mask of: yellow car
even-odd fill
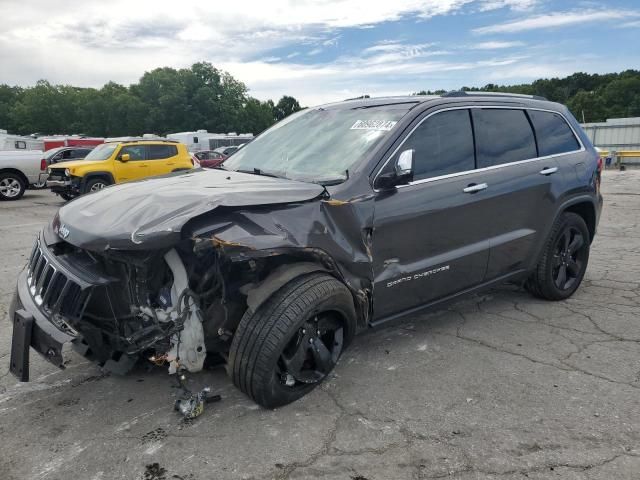
[[[55,193],[68,200],[79,195],[98,190],[112,184],[121,183],[193,168],[193,163],[187,149],[186,145],[172,141],[162,140],[132,140],[130,141],[109,142],[99,145],[94,149],[82,160],[63,162],[50,166],[48,170],[47,186]]]

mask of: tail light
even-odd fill
[[[47,169],[47,163],[45,158],[41,159],[40,168],[41,171],[46,171]]]

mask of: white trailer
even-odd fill
[[[43,150],[44,144],[42,139],[35,138],[28,136],[23,136],[10,134],[4,129],[0,129],[0,151],[13,150]]]
[[[166,138],[185,144],[190,152],[196,152],[208,150],[213,150],[216,148],[226,146],[237,146],[248,142],[254,138],[253,134],[249,133],[238,134],[234,132],[226,133],[211,133],[206,130],[198,130],[190,132],[180,132],[168,134]]]

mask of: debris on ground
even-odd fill
[[[204,405],[207,403],[213,403],[221,400],[221,396],[216,394],[211,393],[210,387],[206,387],[195,393],[191,392],[184,384],[185,379],[185,375],[178,375],[178,382],[183,391],[183,396],[175,401],[174,407],[176,411],[180,412],[186,420],[190,420],[200,416],[204,411]]]

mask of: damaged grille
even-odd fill
[[[65,331],[75,334],[77,333],[62,317],[75,320],[80,318],[90,296],[92,287],[84,285],[84,288],[70,277],[51,257],[46,247],[41,246],[40,240],[37,240],[27,266],[27,282],[31,295],[38,306],[57,327]]]

